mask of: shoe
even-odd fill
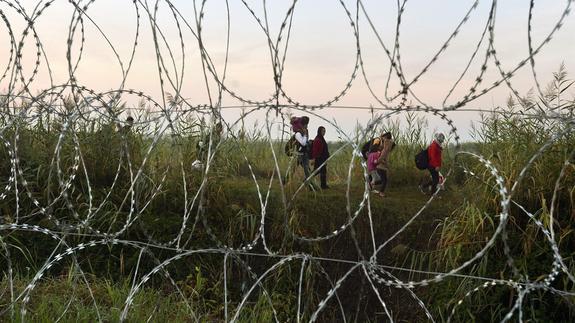
[[[321,189],[323,190],[330,189],[330,187],[326,185],[327,186],[322,186]]]

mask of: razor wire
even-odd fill
[[[313,270],[329,283],[329,290],[308,310],[310,321],[320,320],[321,313],[336,300],[341,322],[351,319],[353,313],[346,312],[338,294],[353,275],[360,275],[374,294],[378,304],[371,311],[383,309],[388,320],[393,321],[394,316],[380,291],[389,287],[406,290],[429,321],[437,320],[415,290],[453,277],[477,281],[482,284],[469,289],[463,298],[454,302],[448,321],[472,295],[482,290],[498,286],[514,290],[518,295],[502,321],[507,321],[516,315],[522,321],[524,301],[533,291],[545,291],[561,297],[574,296],[574,292],[556,289],[552,284],[561,274],[574,284],[575,277],[561,254],[553,224],[559,214],[555,202],[568,166],[572,166],[573,152],[567,157],[556,180],[549,214],[551,224],[544,223],[514,198],[528,171],[561,138],[574,132],[575,116],[553,111],[548,113],[520,112],[522,117],[560,121],[563,126],[532,156],[512,183],[508,183],[494,164],[486,157],[463,149],[453,116],[462,111],[478,111],[468,105],[504,84],[518,100],[523,100],[511,80],[520,70],[529,68],[539,95],[544,95],[535,67],[537,57],[563,27],[570,13],[573,0],[562,1],[564,7],[549,32],[539,44],[533,40],[533,14],[537,7],[534,0],[529,1],[527,33],[528,50],[515,65],[505,66],[495,43],[498,0],[491,0],[487,18],[464,69],[447,93],[440,108],[418,97],[415,86],[445,54],[471,19],[478,15],[479,0],[473,1],[455,27],[419,71],[410,76],[406,74],[401,35],[404,16],[410,14],[409,0],[397,1],[393,43],[385,41],[364,1],[332,1],[343,14],[353,40],[354,64],[345,82],[323,103],[307,103],[291,94],[284,84],[284,74],[291,67],[287,62],[299,1],[291,0],[280,21],[270,21],[268,7],[275,5],[264,0],[260,11],[254,2],[242,0],[241,4],[258,27],[267,47],[274,91],[270,96],[259,101],[231,88],[227,78],[229,63],[232,15],[229,1],[225,1],[226,42],[223,66],[219,66],[205,44],[206,15],[210,13],[207,0],[192,2],[192,13],[180,9],[183,5],[174,1],[127,1],[135,12],[135,31],[127,43],[130,48],[128,58],[124,60],[104,30],[105,22],[90,15],[96,0],[37,0],[32,10],[24,8],[28,2],[0,0],[1,30],[7,40],[1,62],[6,65],[0,78],[2,127],[0,135],[9,163],[9,176],[3,180],[0,201],[13,198],[12,217],[6,216],[0,224],[1,257],[6,260],[3,275],[9,285],[1,294],[10,294],[10,304],[0,308],[0,317],[15,319],[14,306],[21,306],[20,319],[24,320],[35,289],[53,267],[71,260],[80,275],[77,285],[88,290],[99,320],[101,316],[88,279],[78,259],[98,248],[131,247],[139,254],[132,283],[119,317],[123,321],[129,319],[135,297],[156,276],[170,283],[184,302],[192,320],[202,321],[169,271],[181,261],[202,255],[214,255],[221,258],[224,283],[223,320],[236,322],[255,292],[261,293],[272,310],[275,321],[279,321],[270,290],[264,283],[271,275],[292,263],[300,263],[297,290],[292,292],[297,299],[297,311],[291,318],[299,322],[303,318],[302,299],[310,297],[302,287],[306,282],[305,270]],[[394,233],[377,243],[373,227],[373,200],[366,180],[359,202],[351,193],[354,170],[357,166],[367,180],[367,164],[360,160],[361,145],[385,121],[408,112],[422,113],[438,119],[449,129],[448,137],[453,138],[456,160],[474,160],[490,175],[495,184],[483,182],[498,200],[498,223],[492,235],[476,253],[460,265],[444,272],[424,271],[386,264],[381,257],[383,249],[415,223],[442,193],[438,190]],[[286,138],[274,136],[273,125],[286,128],[285,117],[294,112],[309,115],[334,128],[343,144],[330,156],[329,161],[351,149],[347,170],[345,204],[346,221],[329,233],[310,235],[296,231],[290,223],[299,200],[317,170],[294,190],[289,189],[283,175],[282,157],[274,144]],[[257,176],[247,151],[241,145],[237,152],[248,167],[250,180],[257,194],[259,214],[251,214],[259,220],[254,236],[236,247],[219,235],[210,213],[207,191],[214,181],[215,159],[223,144],[211,131],[220,122],[233,142],[241,140],[231,131],[257,112],[265,113],[264,137],[273,158],[274,169],[269,177]],[[171,141],[181,180],[180,187],[184,200],[178,229],[168,241],[160,241],[145,226],[144,213],[168,185],[169,165],[157,170],[156,181],[146,172],[153,163],[153,150],[166,140]],[[541,231],[553,255],[553,261],[543,281],[523,276],[516,266],[506,231],[512,205],[520,209]],[[122,147],[111,183],[102,198],[95,195],[78,126],[81,122],[107,124],[116,128]],[[40,196],[21,156],[23,128],[39,125],[48,115],[61,121],[53,153],[47,160],[47,183],[56,182],[56,190]],[[88,52],[89,28],[104,39],[121,71],[118,88],[101,92],[83,84],[77,75]],[[349,231],[358,255],[358,260],[331,258],[303,251],[287,252],[266,231],[270,224],[271,194],[277,188],[280,196],[279,206],[285,238],[309,246],[319,242],[334,242]],[[15,275],[11,247],[5,240],[13,233],[25,233],[31,240],[43,235],[54,241],[55,247],[45,257],[41,266],[21,292],[15,292],[13,282]],[[161,90],[158,96],[136,89],[126,88],[137,55],[141,52],[146,28],[151,32],[155,61],[148,69],[156,71]],[[67,5],[72,13],[67,22],[66,57],[49,56],[37,25],[42,19],[59,19],[51,11],[55,5]],[[183,163],[187,118],[208,118],[201,131],[208,130],[206,161],[196,171]],[[389,64],[383,89],[377,88],[370,77],[361,40],[368,32],[374,35]],[[482,277],[466,274],[466,269],[480,261],[498,242],[502,243],[510,274],[505,278]],[[200,103],[184,98],[185,67],[193,50],[199,53],[207,102]],[[377,111],[365,126],[353,136],[345,132],[335,119],[329,119],[318,112],[325,109]],[[227,279],[228,267],[239,265],[252,280],[239,299],[231,300],[230,286],[240,283]],[[338,105],[351,89],[365,85],[378,107]],[[130,129],[147,129],[148,146],[141,149],[141,161],[135,165],[128,146]],[[364,217],[369,224],[372,249],[368,255],[360,246],[355,225]],[[447,103],[464,78],[473,80],[471,87],[453,103]],[[65,64],[68,75],[66,82],[56,84],[52,64]],[[348,266],[345,274],[332,278],[324,267],[333,264]],[[258,274],[246,257],[273,262]],[[127,113],[138,113],[147,108],[147,116],[129,124],[121,119]],[[222,112],[229,109],[246,111],[238,119],[223,118]],[[125,98],[140,100],[140,108],[118,107]],[[213,243],[212,247],[194,244],[194,238],[205,234]],[[418,280],[404,279],[393,272],[421,274],[428,278]],[[486,84],[487,68],[495,68],[498,74],[496,81]],[[140,268],[143,257],[149,257],[153,268],[143,273]],[[51,84],[39,84],[40,69],[46,69]],[[139,240],[127,239],[129,230],[141,230],[143,237]],[[176,46],[172,46],[168,34],[170,28],[176,31]],[[122,200],[113,201],[112,192],[124,189]],[[476,174],[462,162],[465,173],[474,178]],[[103,212],[108,204],[115,204],[116,212]],[[173,24],[166,24],[162,10],[166,10]],[[225,104],[224,95],[233,98],[237,104]],[[472,65],[480,61],[480,69],[471,75]],[[59,218],[61,210],[67,210],[72,217]],[[455,169],[454,165],[445,175],[448,182]],[[270,25],[280,24],[275,37]],[[32,211],[23,207],[23,203],[32,203]],[[120,188],[125,175],[128,186]],[[33,58],[27,58],[29,43]],[[392,88],[395,81],[399,82],[399,90]],[[196,180],[196,187],[191,187],[190,179]],[[100,221],[110,218],[110,222],[104,225]]]

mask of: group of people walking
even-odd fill
[[[320,175],[320,189],[329,189],[327,182],[327,161],[330,155],[327,142],[324,137],[327,130],[322,126],[318,127],[316,137],[312,140],[309,139],[309,134],[308,130],[309,118],[305,116],[300,118],[294,117],[290,121],[294,135],[287,144],[286,151],[289,156],[293,151],[297,156],[297,162],[304,170],[305,180],[312,190],[316,189],[313,182],[309,181],[310,173],[310,160],[314,167],[314,173]]]
[[[313,176],[320,175],[320,188],[324,190],[330,188],[327,183],[327,161],[330,156],[328,144],[325,139],[326,129],[322,126],[318,127],[316,137],[311,140],[308,131],[309,117],[304,116],[300,117],[291,117],[290,122],[293,135],[287,143],[285,149],[286,154],[293,157],[297,162],[297,166],[301,166],[305,175],[304,182],[311,190],[317,190],[316,186],[312,180],[310,165],[314,167]],[[390,132],[385,132],[378,137],[370,139],[361,147],[361,153],[367,165],[368,177],[368,185],[371,191],[384,198],[388,181],[389,169],[389,157],[396,145]],[[438,132],[430,145],[416,156],[416,166],[420,169],[425,169],[429,171],[430,177],[419,185],[421,191],[431,194],[435,194],[442,178],[440,171],[442,164],[442,149],[445,138],[444,134]],[[197,144],[197,159],[191,166],[198,169],[203,166],[201,161],[205,159],[209,142],[219,142],[223,131],[222,123],[217,123],[213,129]],[[288,180],[293,167],[289,166],[284,182]],[[127,128],[132,126],[133,120],[128,120]]]
[[[315,166],[314,175],[320,174],[320,189],[328,189],[327,180],[327,161],[330,155],[325,137],[326,129],[322,126],[318,127],[316,138],[311,141],[308,133],[309,117],[303,116],[290,118],[293,135],[286,145],[286,154],[290,155],[295,154],[297,158],[297,164],[303,168],[305,177],[304,181],[312,190],[316,188],[310,178],[310,161]],[[378,137],[371,139],[362,146],[362,156],[367,163],[368,177],[368,184],[372,192],[384,198],[387,185],[389,169],[389,157],[391,152],[395,147],[391,132],[385,132]],[[422,191],[431,194],[435,193],[440,183],[440,169],[442,165],[442,146],[445,141],[444,134],[437,132],[429,147],[422,152],[425,156],[424,166],[419,168],[428,170],[431,176],[430,180],[420,183],[419,187]]]

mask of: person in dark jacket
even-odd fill
[[[427,187],[431,186],[431,190],[430,193],[433,194],[436,192],[439,181],[439,172],[442,165],[442,145],[445,141],[445,137],[443,133],[437,133],[434,135],[434,139],[428,149],[428,169],[432,178],[431,183],[426,184]]]
[[[327,166],[326,162],[329,157],[329,152],[327,143],[324,138],[325,133],[326,131],[324,127],[320,126],[317,131],[317,135],[313,141],[312,148],[312,158],[314,161],[315,167],[314,171],[319,170],[321,186],[322,189],[328,189],[329,187],[327,184]]]

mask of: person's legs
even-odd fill
[[[387,182],[387,174],[386,170],[381,169],[377,169],[378,174],[380,178],[380,192],[384,192],[386,188]]]
[[[311,190],[315,191],[317,189],[314,184],[312,178],[310,178],[309,158],[308,158],[307,154],[303,153],[305,154],[298,155],[298,162],[302,167],[304,171],[304,183],[308,182],[307,183],[310,189]]]
[[[380,186],[381,184],[381,179],[378,171],[375,169],[376,170],[372,170],[370,173],[371,182],[370,182],[372,190],[379,192],[381,188]]]
[[[431,179],[430,175],[424,175],[424,176],[420,178],[419,185],[419,187],[422,193],[427,193],[431,186]]]
[[[309,161],[307,154],[303,153],[305,154],[303,154],[299,156],[300,164],[302,167],[304,171],[305,179],[306,179],[310,176]]]
[[[324,162],[323,166],[322,166],[320,178],[321,180],[321,184],[322,188],[328,188],[327,181],[327,163]]]
[[[436,192],[438,183],[439,183],[439,172],[433,168],[430,168],[429,170],[432,178],[431,187],[431,194],[433,194]]]
[[[314,171],[318,171],[320,176],[321,189],[322,188],[327,188],[327,165],[326,160],[318,159],[316,159],[315,167]]]

